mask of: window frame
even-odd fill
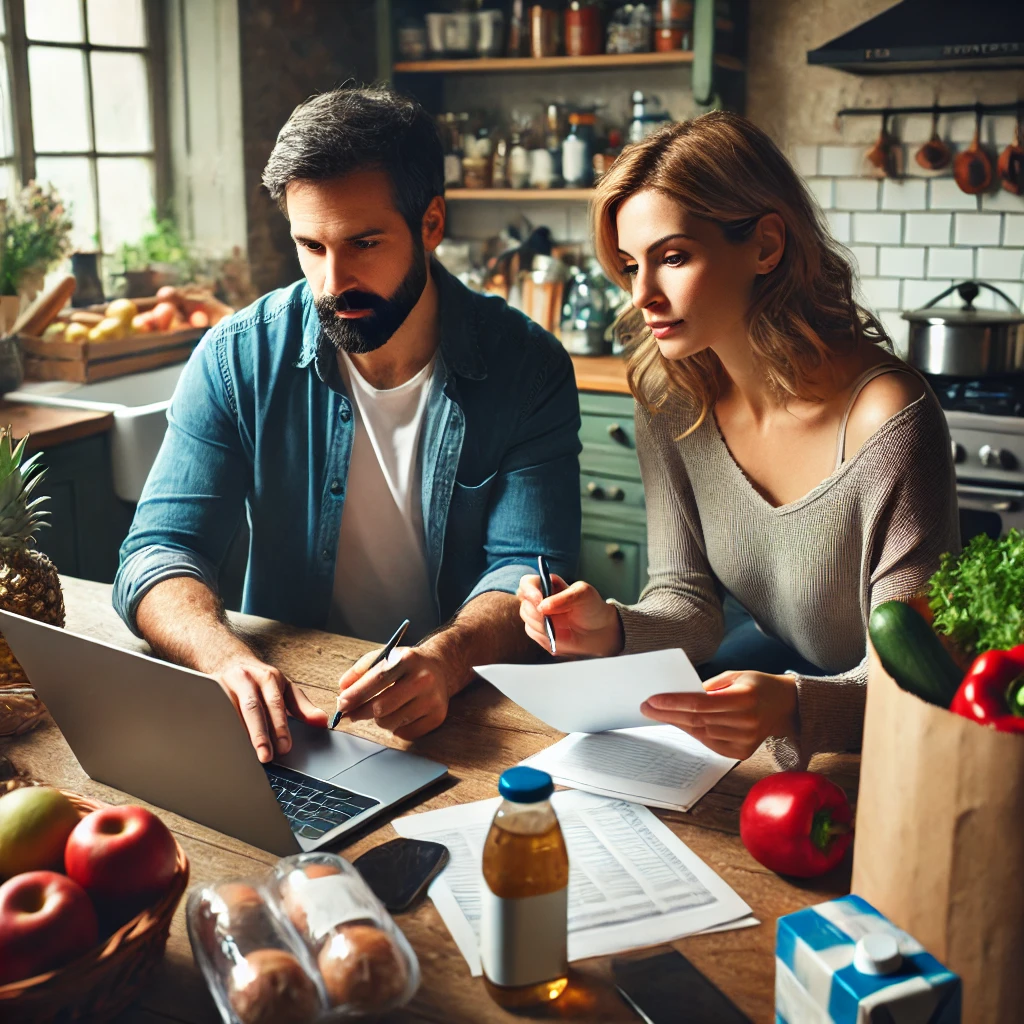
[[[87,70],[85,84],[91,144],[91,149],[54,153],[35,150],[31,108],[31,92],[28,63],[29,42],[26,31],[25,0],[2,0],[5,15],[8,70],[13,123],[14,164],[21,187],[35,179],[36,157],[83,157],[89,160],[91,188],[96,214],[96,229],[100,239],[99,250],[104,249],[97,160],[103,158],[135,157],[153,160],[155,204],[159,215],[165,215],[172,192],[167,90],[166,11],[164,0],[142,0],[147,39],[146,46],[113,46],[88,42],[87,0],[78,0],[85,38],[84,42],[41,41],[32,44],[78,51],[85,55]],[[146,58],[153,149],[134,152],[109,152],[96,149],[96,144],[90,54],[95,52],[136,53]]]

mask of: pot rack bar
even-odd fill
[[[1024,113],[1024,98],[1012,103],[988,104],[983,103],[952,105],[935,104],[926,106],[847,108],[839,110],[836,116],[870,116],[875,117],[920,114],[974,113],[985,115],[999,113]]]

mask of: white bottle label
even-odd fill
[[[483,971],[492,983],[505,987],[527,986],[563,977],[567,974],[567,919],[568,887],[543,895],[512,899],[497,897],[484,881],[481,887],[482,904],[480,954]]]

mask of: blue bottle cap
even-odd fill
[[[518,766],[505,770],[500,777],[498,787],[501,797],[516,803],[534,803],[548,799],[553,791],[553,783],[551,777],[545,772],[527,766]]]

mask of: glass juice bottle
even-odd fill
[[[565,841],[549,799],[554,786],[548,774],[522,765],[505,771],[498,782],[502,798],[484,846],[481,930],[481,956],[485,985],[492,998],[503,1007],[517,1009],[549,1003],[560,996],[567,986],[567,916],[569,865]]]

